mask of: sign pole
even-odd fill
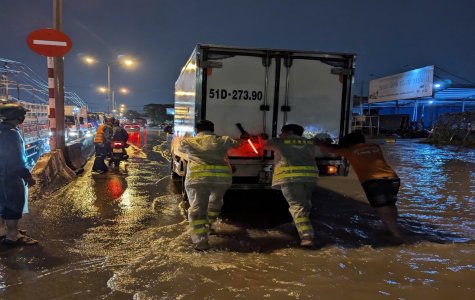
[[[48,81],[49,103],[49,121],[51,133],[50,140],[50,149],[55,151],[56,147],[56,125],[55,102],[55,82],[54,65],[54,61],[53,57],[47,57],[48,73]]]
[[[64,65],[63,56],[54,57],[55,63],[54,65],[56,82],[55,80],[56,88],[55,106],[56,128],[56,145],[57,149],[61,149],[64,155],[65,153],[65,131],[64,100]],[[53,0],[54,29],[62,32],[62,0]]]

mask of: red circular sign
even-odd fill
[[[60,57],[65,55],[71,49],[72,45],[72,41],[67,35],[60,31],[52,29],[40,29],[30,33],[27,38],[27,42],[30,48],[35,52],[41,55],[52,57]]]

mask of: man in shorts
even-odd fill
[[[334,153],[345,157],[350,162],[364,190],[370,204],[376,211],[380,217],[386,229],[395,237],[402,238],[397,226],[398,211],[396,206],[397,196],[400,185],[400,180],[396,173],[387,163],[384,158],[381,148],[377,144],[371,143],[366,143],[365,138],[361,132],[356,131],[347,135],[342,138],[338,147],[333,147],[322,145],[320,146],[323,151]]]

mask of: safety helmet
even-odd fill
[[[0,119],[4,121],[9,120],[15,120],[23,118],[28,110],[22,106],[21,105],[9,103],[10,104],[0,104]]]

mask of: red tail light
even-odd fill
[[[231,157],[259,157],[263,155],[263,151],[264,141],[260,136],[252,136],[252,137],[248,139],[237,148],[235,148],[228,150],[228,155]]]
[[[255,153],[258,154],[259,153],[254,146],[251,140],[252,139],[249,139],[247,140],[250,145]]]
[[[124,146],[124,143],[122,142],[113,142],[113,146]]]

